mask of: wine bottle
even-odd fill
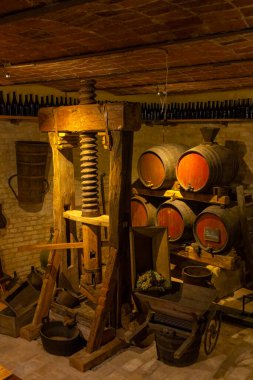
[[[45,107],[50,107],[50,105],[49,96],[46,96],[45,106],[44,104]]]
[[[44,98],[45,97],[41,96],[40,107],[41,108],[45,107],[45,103]]]
[[[73,102],[72,104],[72,97],[70,97],[69,100],[69,106],[72,106]]]
[[[6,115],[6,108],[3,96],[3,92],[1,90],[0,93],[0,115]]]
[[[23,104],[22,98],[22,94],[19,94],[19,98],[17,106],[17,114],[18,116],[22,116],[24,115]]]
[[[16,94],[14,91],[13,93],[11,105],[11,115],[16,116],[17,116],[18,112],[17,114],[17,101]]]
[[[59,105],[59,99],[57,96],[55,99],[55,107],[59,107],[60,103]]]
[[[11,109],[10,96],[8,93],[6,96],[6,102],[5,106],[6,110],[6,115],[11,115]]]
[[[39,102],[38,95],[35,95],[34,108],[34,115],[37,116],[38,114],[38,113],[40,106]]]
[[[54,95],[51,95],[50,100],[50,107],[54,107],[55,106],[54,99]]]
[[[64,105],[63,99],[62,95],[60,98],[60,101],[59,105],[62,106]]]
[[[68,106],[68,101],[66,96],[64,99],[64,106]]]
[[[33,99],[33,95],[31,94],[30,93],[29,102],[29,112],[30,116],[35,116],[35,112]]]
[[[28,99],[28,95],[25,95],[25,98],[23,108],[23,112],[24,116],[30,116],[30,108]]]

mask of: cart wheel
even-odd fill
[[[215,313],[211,315],[208,319],[207,324],[204,335],[204,348],[206,355],[209,355],[214,349],[216,345],[220,331],[221,325],[221,313],[220,311],[216,311]]]

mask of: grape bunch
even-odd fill
[[[147,290],[152,287],[162,287],[164,282],[165,282],[165,278],[157,272],[152,270],[148,270],[148,271],[138,277],[137,284],[137,289],[143,290],[143,291]]]

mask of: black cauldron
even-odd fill
[[[50,353],[55,355],[62,356],[69,356],[73,354],[82,348],[86,345],[86,341],[81,337],[79,329],[76,326],[64,325],[64,323],[60,321],[49,321],[48,319],[44,319],[40,332],[42,343],[45,350]]]

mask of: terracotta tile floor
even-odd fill
[[[0,363],[24,380],[80,380],[78,379],[89,380],[107,379],[110,380],[123,380],[127,379],[136,380],[146,379],[144,380],[205,380],[214,379],[237,380],[253,380],[253,329],[234,325],[223,322],[220,336],[215,351],[208,357],[204,354],[202,345],[201,348],[199,358],[197,362],[191,366],[180,368],[169,366],[157,360],[155,343],[145,349],[143,349],[133,346],[119,353],[92,370],[82,373],[69,366],[68,358],[56,356],[47,353],[43,348],[40,340],[29,342],[19,338],[14,338],[0,334]]]

